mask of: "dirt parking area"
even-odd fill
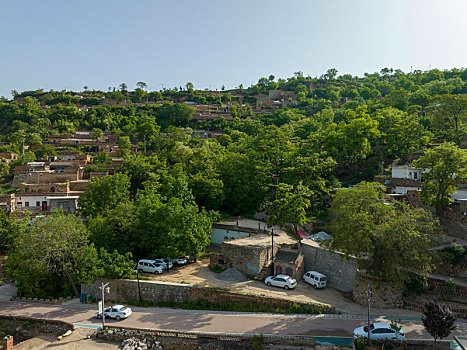
[[[217,279],[218,274],[209,269],[209,259],[203,259],[195,263],[179,267],[173,268],[161,275],[149,275],[151,280],[163,281],[177,283],[187,283],[203,287],[210,287],[227,288],[231,291],[249,294],[281,298],[301,302],[310,302],[327,304],[335,307],[338,312],[350,314],[365,314],[367,310],[366,306],[359,305],[348,298],[341,292],[333,288],[327,287],[324,289],[315,289],[303,281],[300,281],[295,289],[291,290],[286,290],[279,288],[265,285],[263,281],[249,280],[242,282],[234,282]],[[407,310],[394,309],[392,311],[385,309],[383,314],[393,314],[396,316],[401,316],[413,313]],[[373,309],[371,313],[377,313],[378,309]]]

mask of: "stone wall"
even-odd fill
[[[327,284],[332,287],[344,292],[350,292],[353,290],[357,267],[358,267],[356,259],[351,258],[345,259],[343,254],[337,253],[333,253],[328,250],[302,240],[302,254],[304,255],[305,265],[305,271],[313,270],[325,274],[327,277]]]
[[[140,281],[140,285],[141,297],[143,301],[156,303],[159,302],[170,302],[181,303],[203,299],[213,303],[229,302],[236,303],[259,303],[277,306],[291,306],[294,304],[321,307],[324,313],[335,313],[335,308],[327,304],[317,303],[298,303],[290,300],[237,293],[210,288],[195,287],[189,284],[185,284],[151,281]],[[109,280],[110,293],[105,295],[106,300],[122,302],[133,302],[139,300],[137,281],[131,280]],[[81,293],[90,294],[99,301],[101,298],[101,292],[99,288],[102,282],[108,281],[98,280],[95,283],[81,286]]]
[[[272,250],[271,246],[253,245],[244,245],[230,244],[226,242],[221,245],[221,255],[226,259],[227,267],[234,267],[246,274],[255,276],[261,279],[266,277],[272,273],[271,262],[272,254]],[[274,256],[279,247],[275,244],[274,249]]]
[[[152,281],[139,281],[142,300],[155,303],[160,302],[173,302],[180,303],[188,301],[188,294],[193,285],[175,283]],[[134,301],[139,301],[138,284],[137,280],[109,280],[110,293],[106,294],[105,299],[112,300],[123,302]],[[99,300],[101,299],[101,292],[99,288],[102,282],[106,283],[106,281],[98,280],[95,283],[81,286],[81,293],[90,294]]]
[[[105,330],[99,330],[96,335],[97,338],[115,342],[121,342],[130,338],[135,338],[145,341],[147,345],[147,349],[153,349],[155,344],[161,345],[164,350],[177,350],[181,349],[190,350],[200,349],[211,350],[216,350],[231,349],[244,350],[251,349],[254,335],[248,334],[230,334],[214,333],[192,332],[186,332],[146,329],[138,329],[126,327],[115,327],[105,326]],[[272,348],[293,349],[314,349],[314,339],[309,336],[282,336],[278,335],[270,336],[264,335],[261,340],[265,346],[274,344],[281,347],[274,347]],[[294,346],[299,343],[301,346]],[[333,347],[334,350],[340,347]]]
[[[357,271],[355,282],[352,295],[354,300],[361,305],[367,305],[367,299],[366,292],[368,288],[370,284],[371,296],[371,307],[384,308],[395,308],[402,300],[402,289],[398,289],[389,284],[383,283],[361,271]]]

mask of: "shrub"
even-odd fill
[[[444,260],[452,265],[460,265],[461,260],[464,256],[466,253],[466,249],[464,246],[455,243],[450,246],[443,249],[442,250],[442,255]]]

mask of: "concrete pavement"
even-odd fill
[[[112,320],[107,320],[108,325],[112,324],[136,328],[183,331],[218,333],[298,335],[348,337],[352,336],[352,330],[361,325],[365,324],[365,315],[298,315],[260,314],[180,310],[175,309],[141,308],[132,307],[134,313],[127,319],[119,322]],[[92,327],[97,327],[102,323],[93,317],[98,306],[92,305],[68,306],[21,302],[0,301],[0,315],[4,315],[61,320],[78,325]],[[407,338],[424,339],[431,338],[424,330],[419,319],[400,319],[406,333]],[[457,322],[457,328],[449,339],[453,339],[453,335],[462,336],[467,334],[467,321]],[[382,317],[372,317],[372,320],[379,319],[389,319],[383,315]]]

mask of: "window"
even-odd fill
[[[25,202],[25,207],[29,207],[29,202]]]
[[[38,201],[36,201],[36,206],[40,206],[40,202]]]
[[[416,172],[414,172],[414,179],[417,179],[418,173]]]

